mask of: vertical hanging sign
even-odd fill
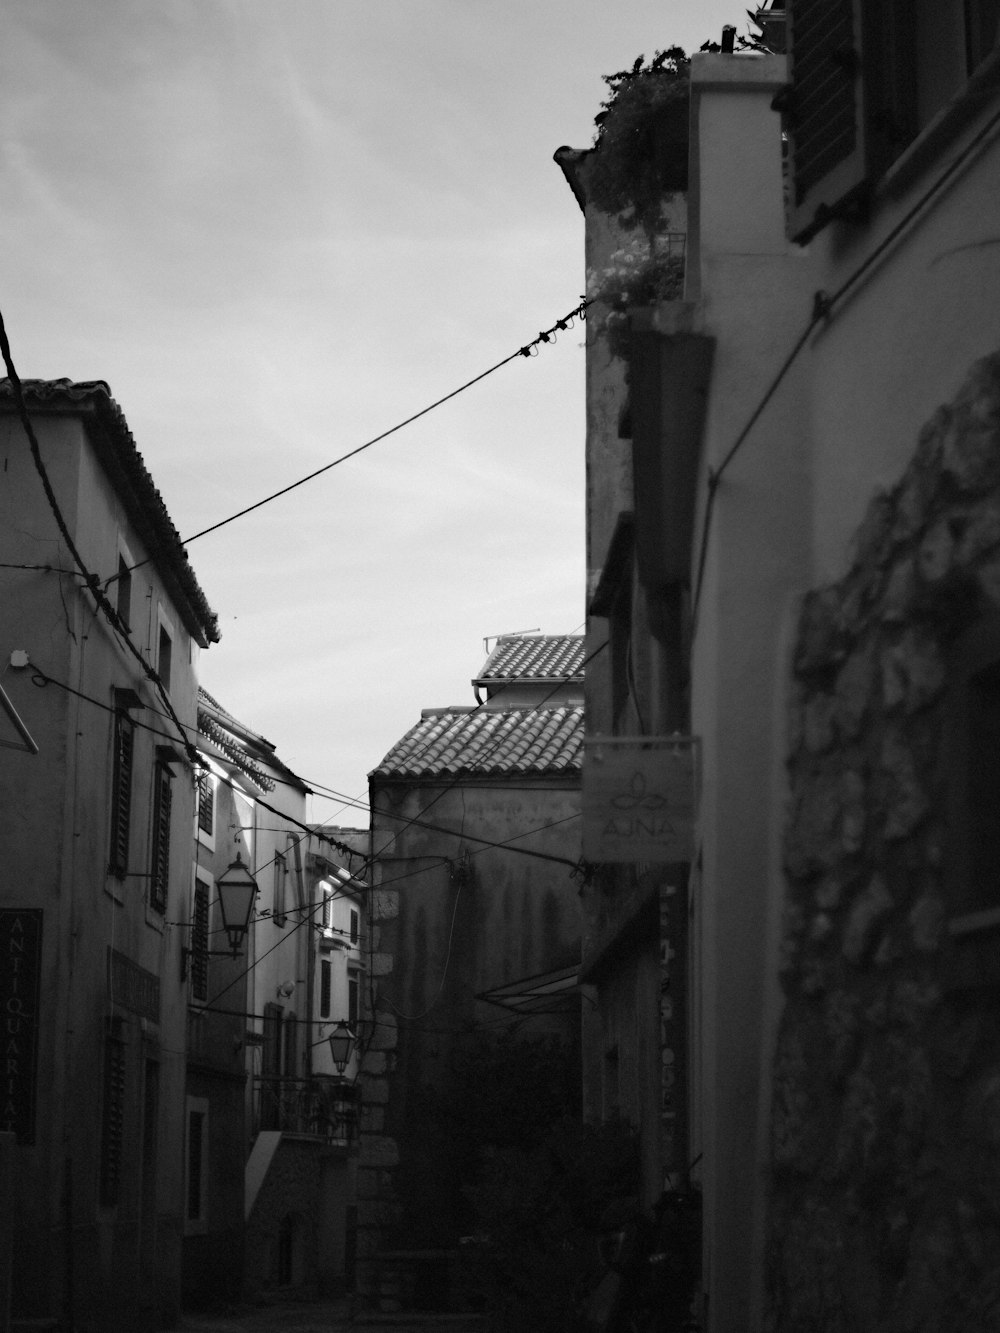
[[[35,1142],[35,1132],[42,928],[43,912],[39,909],[1,909],[0,914],[0,1014],[2,1018],[2,1058],[0,1062],[0,1130],[15,1133],[19,1145],[32,1146]]]
[[[586,739],[583,773],[583,859],[597,863],[633,862],[670,863],[690,861],[693,842],[694,798],[694,743],[692,738],[596,737]]]

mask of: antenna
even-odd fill
[[[498,641],[503,638],[514,638],[524,636],[531,634],[541,633],[540,627],[534,627],[536,628],[502,633],[498,635],[488,636],[483,639],[484,651],[489,655],[491,641]]]

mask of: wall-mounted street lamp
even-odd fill
[[[346,1020],[339,1020],[328,1038],[333,1062],[339,1074],[343,1074],[353,1055],[356,1043],[356,1036]]]
[[[219,956],[236,959],[239,955],[245,938],[249,932],[250,921],[258,889],[255,879],[237,851],[237,856],[216,883],[223,929],[227,932],[230,946],[229,950],[194,949],[185,945],[181,951],[181,979],[186,980],[188,959],[196,954],[200,957]]]
[[[244,940],[249,930],[250,921],[258,889],[257,883],[238,852],[236,859],[216,882],[223,927],[228,935],[232,958],[238,957]]]

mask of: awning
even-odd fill
[[[534,975],[476,994],[477,999],[523,1015],[567,1012],[575,1008],[580,992],[578,977],[579,969],[578,964],[558,970]]]

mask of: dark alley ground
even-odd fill
[[[483,1322],[474,1316],[399,1314],[360,1312],[352,1315],[350,1301],[340,1300],[309,1302],[304,1301],[242,1306],[224,1313],[207,1315],[186,1314],[177,1328],[177,1333],[482,1333]]]

